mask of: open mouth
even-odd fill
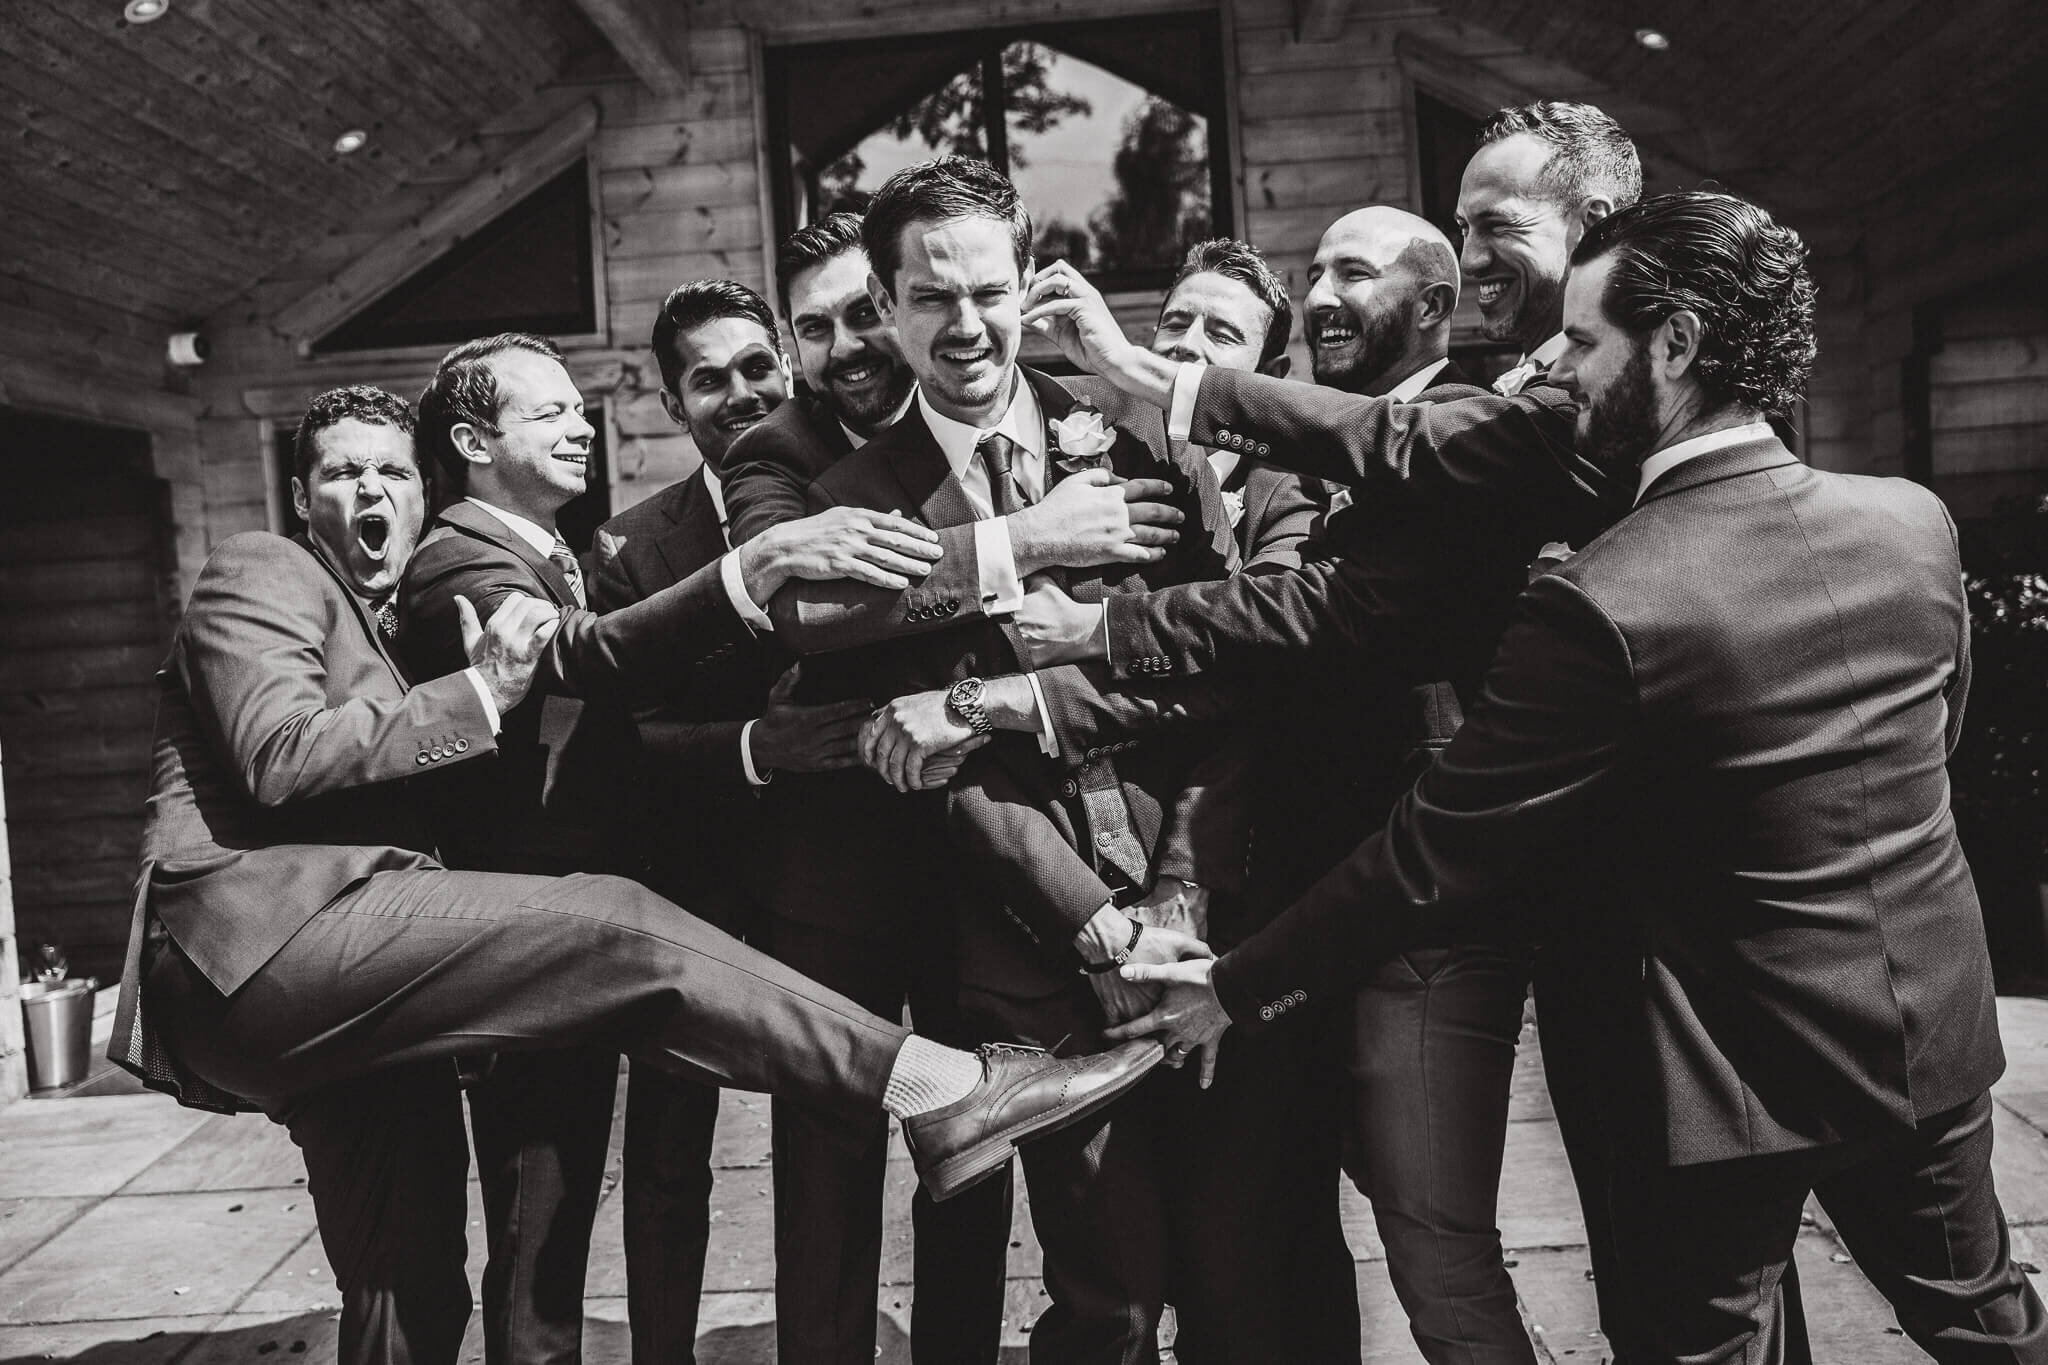
[[[1317,321],[1314,327],[1314,345],[1318,348],[1339,348],[1350,344],[1358,339],[1359,332],[1347,323],[1334,319]]]
[[[1480,280],[1477,289],[1477,301],[1482,308],[1487,308],[1499,302],[1507,293],[1513,281],[1506,279]]]
[[[573,465],[580,469],[587,469],[589,457],[588,451],[571,449],[552,452],[552,458],[563,463]]]
[[[991,360],[994,354],[993,347],[984,345],[976,348],[943,350],[937,353],[940,360],[956,366],[966,367]]]
[[[846,388],[858,388],[866,384],[881,374],[884,367],[877,363],[864,363],[834,371],[832,377],[833,383]]]
[[[359,546],[367,557],[373,561],[382,562],[387,556],[390,534],[390,522],[384,515],[375,513],[366,513],[359,517],[357,525],[357,538]]]
[[[723,420],[718,424],[722,430],[736,434],[747,430],[763,421],[768,414],[766,410],[758,408]]]

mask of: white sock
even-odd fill
[[[977,1055],[940,1045],[914,1034],[907,1037],[895,1061],[886,1084],[883,1106],[890,1115],[902,1119],[935,1110],[964,1098],[982,1080],[983,1066]]]

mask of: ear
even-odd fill
[[[665,386],[659,392],[661,405],[665,412],[678,427],[687,430],[688,425],[680,399]]]
[[[871,271],[868,281],[868,291],[871,300],[883,319],[893,325],[894,303],[887,288],[875,273]]]
[[[795,389],[795,379],[789,352],[785,350],[778,350],[777,359],[784,383],[785,393],[793,393]]]
[[[291,494],[294,511],[301,521],[310,524],[310,509],[308,492],[301,479],[295,475],[291,480]]]
[[[1454,285],[1445,281],[1436,281],[1425,285],[1417,295],[1416,308],[1416,330],[1424,330],[1449,323],[1456,309],[1458,291]]]
[[[1286,377],[1291,369],[1291,357],[1283,353],[1271,360],[1260,365],[1257,372],[1277,379]]]
[[[1650,340],[1649,351],[1652,367],[1668,380],[1674,381],[1685,375],[1699,358],[1703,332],[1701,320],[1690,310],[1681,309],[1668,317],[1660,324]]]
[[[1615,208],[1612,200],[1603,195],[1592,195],[1583,200],[1571,216],[1568,233],[1567,250],[1575,250],[1585,231],[1613,213]]]
[[[489,465],[492,459],[481,432],[471,423],[456,423],[449,431],[450,443],[460,457],[468,463],[476,465]]]

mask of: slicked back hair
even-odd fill
[[[676,343],[681,334],[712,321],[731,318],[755,322],[763,328],[777,354],[782,354],[782,344],[771,309],[763,298],[749,287],[724,278],[692,281],[673,289],[666,297],[653,325],[651,344],[666,389],[675,394],[682,375],[682,360]]]
[[[466,495],[469,467],[452,443],[452,429],[466,423],[494,435],[502,433],[497,421],[502,401],[491,358],[508,352],[523,351],[563,363],[563,355],[549,339],[529,333],[508,332],[463,343],[446,353],[419,398],[416,443],[423,469],[437,479],[437,496],[442,505]]]
[[[776,283],[779,303],[784,317],[790,318],[790,284],[795,276],[851,251],[865,250],[862,240],[862,216],[840,210],[786,236],[778,248],[776,260]]]
[[[1617,209],[1637,203],[1642,193],[1641,165],[1634,142],[1615,120],[1591,104],[1546,100],[1497,110],[1480,129],[1476,145],[1481,148],[1520,134],[1534,135],[1552,148],[1541,179],[1542,192],[1555,202],[1573,207],[1589,196],[1606,196]]]
[[[293,473],[300,483],[310,489],[312,469],[316,459],[318,434],[346,420],[354,420],[373,425],[388,425],[409,436],[414,434],[416,425],[413,409],[405,400],[374,386],[353,385],[329,390],[315,397],[305,412],[295,434],[293,450]]]
[[[1257,249],[1238,239],[1218,238],[1201,241],[1190,248],[1166,293],[1169,299],[1180,284],[1195,274],[1216,273],[1244,284],[1269,310],[1270,316],[1259,362],[1264,366],[1286,351],[1293,320],[1293,308],[1286,288]]]
[[[983,161],[957,156],[945,156],[907,167],[888,178],[870,201],[862,221],[861,236],[874,272],[893,296],[896,276],[901,266],[900,241],[903,230],[913,222],[945,222],[968,217],[988,218],[1009,230],[1019,277],[1030,269],[1032,232],[1029,215],[1011,182]]]
[[[1658,196],[1605,218],[1588,229],[1572,256],[1575,268],[1607,256],[1613,259],[1601,303],[1606,318],[1639,338],[1677,311],[1691,311],[1702,321],[1700,354],[1691,369],[1714,406],[1729,404],[1782,416],[1803,393],[1816,353],[1814,326],[1815,287],[1806,266],[1808,250],[1800,236],[1751,203],[1727,194],[1693,191]]]

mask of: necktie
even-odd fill
[[[399,628],[398,616],[393,601],[388,597],[374,608],[374,615],[380,632],[386,641],[396,640]]]
[[[558,534],[549,553],[549,559],[561,572],[568,583],[576,605],[582,607],[587,605],[579,566],[575,556],[562,538]]]
[[[1002,517],[1023,509],[1027,504],[1013,476],[1012,467],[1015,447],[1010,439],[998,432],[990,432],[977,443],[976,453],[986,467],[993,516]]]

